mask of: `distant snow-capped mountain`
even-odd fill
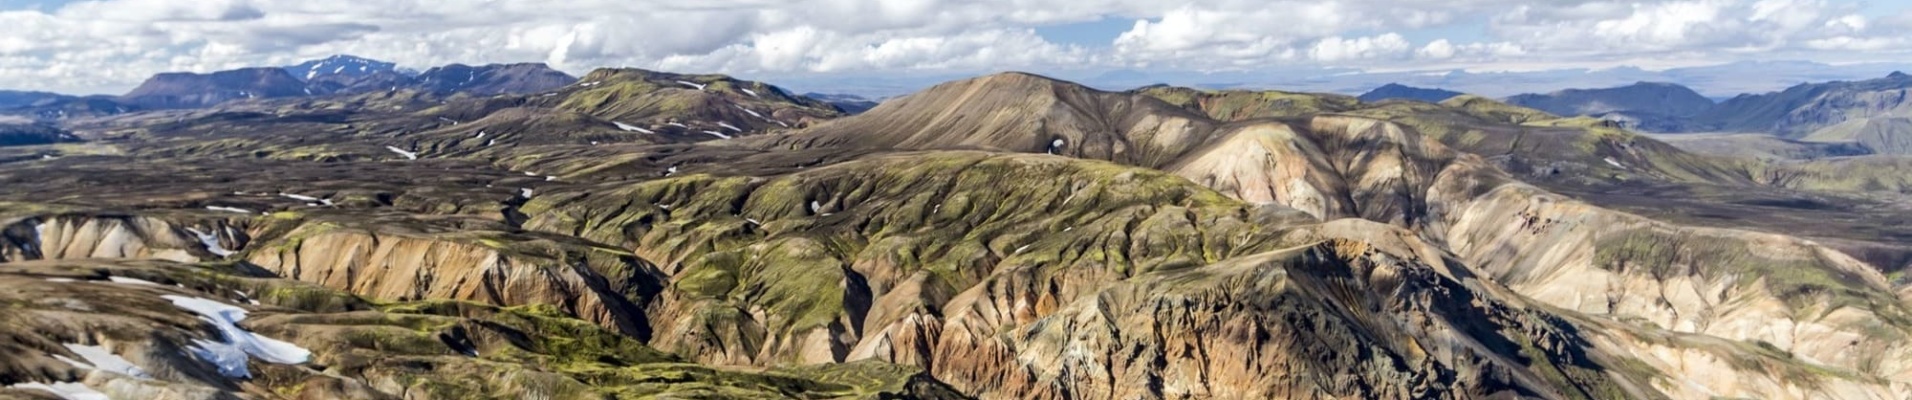
[[[311,60],[297,65],[284,67],[289,74],[302,80],[309,81],[322,78],[335,77],[354,79],[384,74],[394,74],[402,76],[416,75],[416,71],[398,68],[395,63],[370,59],[348,55],[335,55],[323,59]]]

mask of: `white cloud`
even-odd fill
[[[1147,0],[715,0],[691,2],[606,0],[393,0],[374,2],[287,0],[95,0],[44,11],[0,11],[0,88],[121,91],[153,73],[286,64],[343,52],[422,68],[441,64],[542,61],[578,74],[594,67],[626,66],[699,72],[758,73],[942,71],[964,73],[1011,69],[1112,68],[1243,70],[1292,65],[1403,68],[1427,60],[1478,65],[1534,63],[1593,63],[1672,57],[1724,61],[1787,54],[1806,58],[1905,55],[1912,35],[1912,14],[1880,19],[1859,12],[1857,0],[1455,0],[1217,0],[1194,3]],[[1034,33],[1037,27],[1107,19],[1134,22],[1102,45],[1079,46],[1053,43]],[[1439,37],[1439,32],[1485,31],[1487,36]]]
[[[1388,33],[1382,35],[1349,39],[1338,37],[1331,37],[1320,40],[1311,48],[1310,55],[1313,59],[1324,62],[1336,62],[1352,60],[1387,58],[1398,58],[1406,53],[1411,46],[1400,34]]]

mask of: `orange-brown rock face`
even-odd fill
[[[553,304],[574,315],[638,337],[647,337],[649,330],[641,308],[653,286],[650,266],[632,257],[592,253],[594,249],[549,243],[534,243],[528,253],[513,253],[508,249],[488,247],[482,239],[433,238],[307,227],[279,241],[264,243],[250,254],[247,261],[290,279],[310,282],[372,298],[393,301],[440,299],[471,301],[504,306],[539,304]]]

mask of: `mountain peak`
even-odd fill
[[[306,61],[297,65],[289,66],[282,68],[288,73],[297,78],[306,81],[330,77],[357,78],[387,73],[404,75],[398,69],[395,63],[370,59],[346,54],[337,54],[321,59]]]
[[[1887,76],[1887,78],[1894,79],[1901,79],[1912,78],[1912,75],[1909,75],[1902,71],[1894,71]]]

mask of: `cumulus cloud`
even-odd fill
[[[1218,0],[1192,3],[1151,0],[714,0],[691,2],[652,0],[392,0],[372,2],[289,0],[92,0],[41,10],[0,11],[0,23],[10,27],[0,38],[0,87],[111,92],[130,87],[146,76],[163,71],[208,71],[248,66],[288,64],[339,53],[374,57],[420,68],[444,64],[540,61],[577,73],[596,67],[625,66],[697,72],[752,73],[888,73],[902,71],[984,72],[1003,69],[1102,68],[1241,70],[1297,65],[1400,68],[1431,60],[1447,63],[1594,62],[1678,55],[1727,61],[1779,52],[1805,55],[1902,54],[1912,46],[1912,13],[1885,18],[1863,14],[1855,0],[1474,0]],[[1100,43],[1053,43],[1035,32],[1041,27],[1106,20],[1127,21],[1128,28]],[[1476,27],[1486,37],[1439,37],[1453,26]]]
[[[1767,52],[1821,48],[1824,43],[1859,43],[1889,39],[1885,32],[1872,30],[1872,21],[1857,12],[1857,3],[1822,0],[1677,0],[1652,2],[1628,2],[1612,1],[1592,2],[1562,9],[1523,5],[1495,17],[1494,28],[1498,34],[1531,49],[1568,53],[1631,55],[1674,52],[1733,53]]]
[[[1326,62],[1383,58],[1397,58],[1405,54],[1410,48],[1410,44],[1400,35],[1393,32],[1377,36],[1348,39],[1337,37],[1331,37],[1320,40],[1312,47],[1310,54],[1313,59]]]

